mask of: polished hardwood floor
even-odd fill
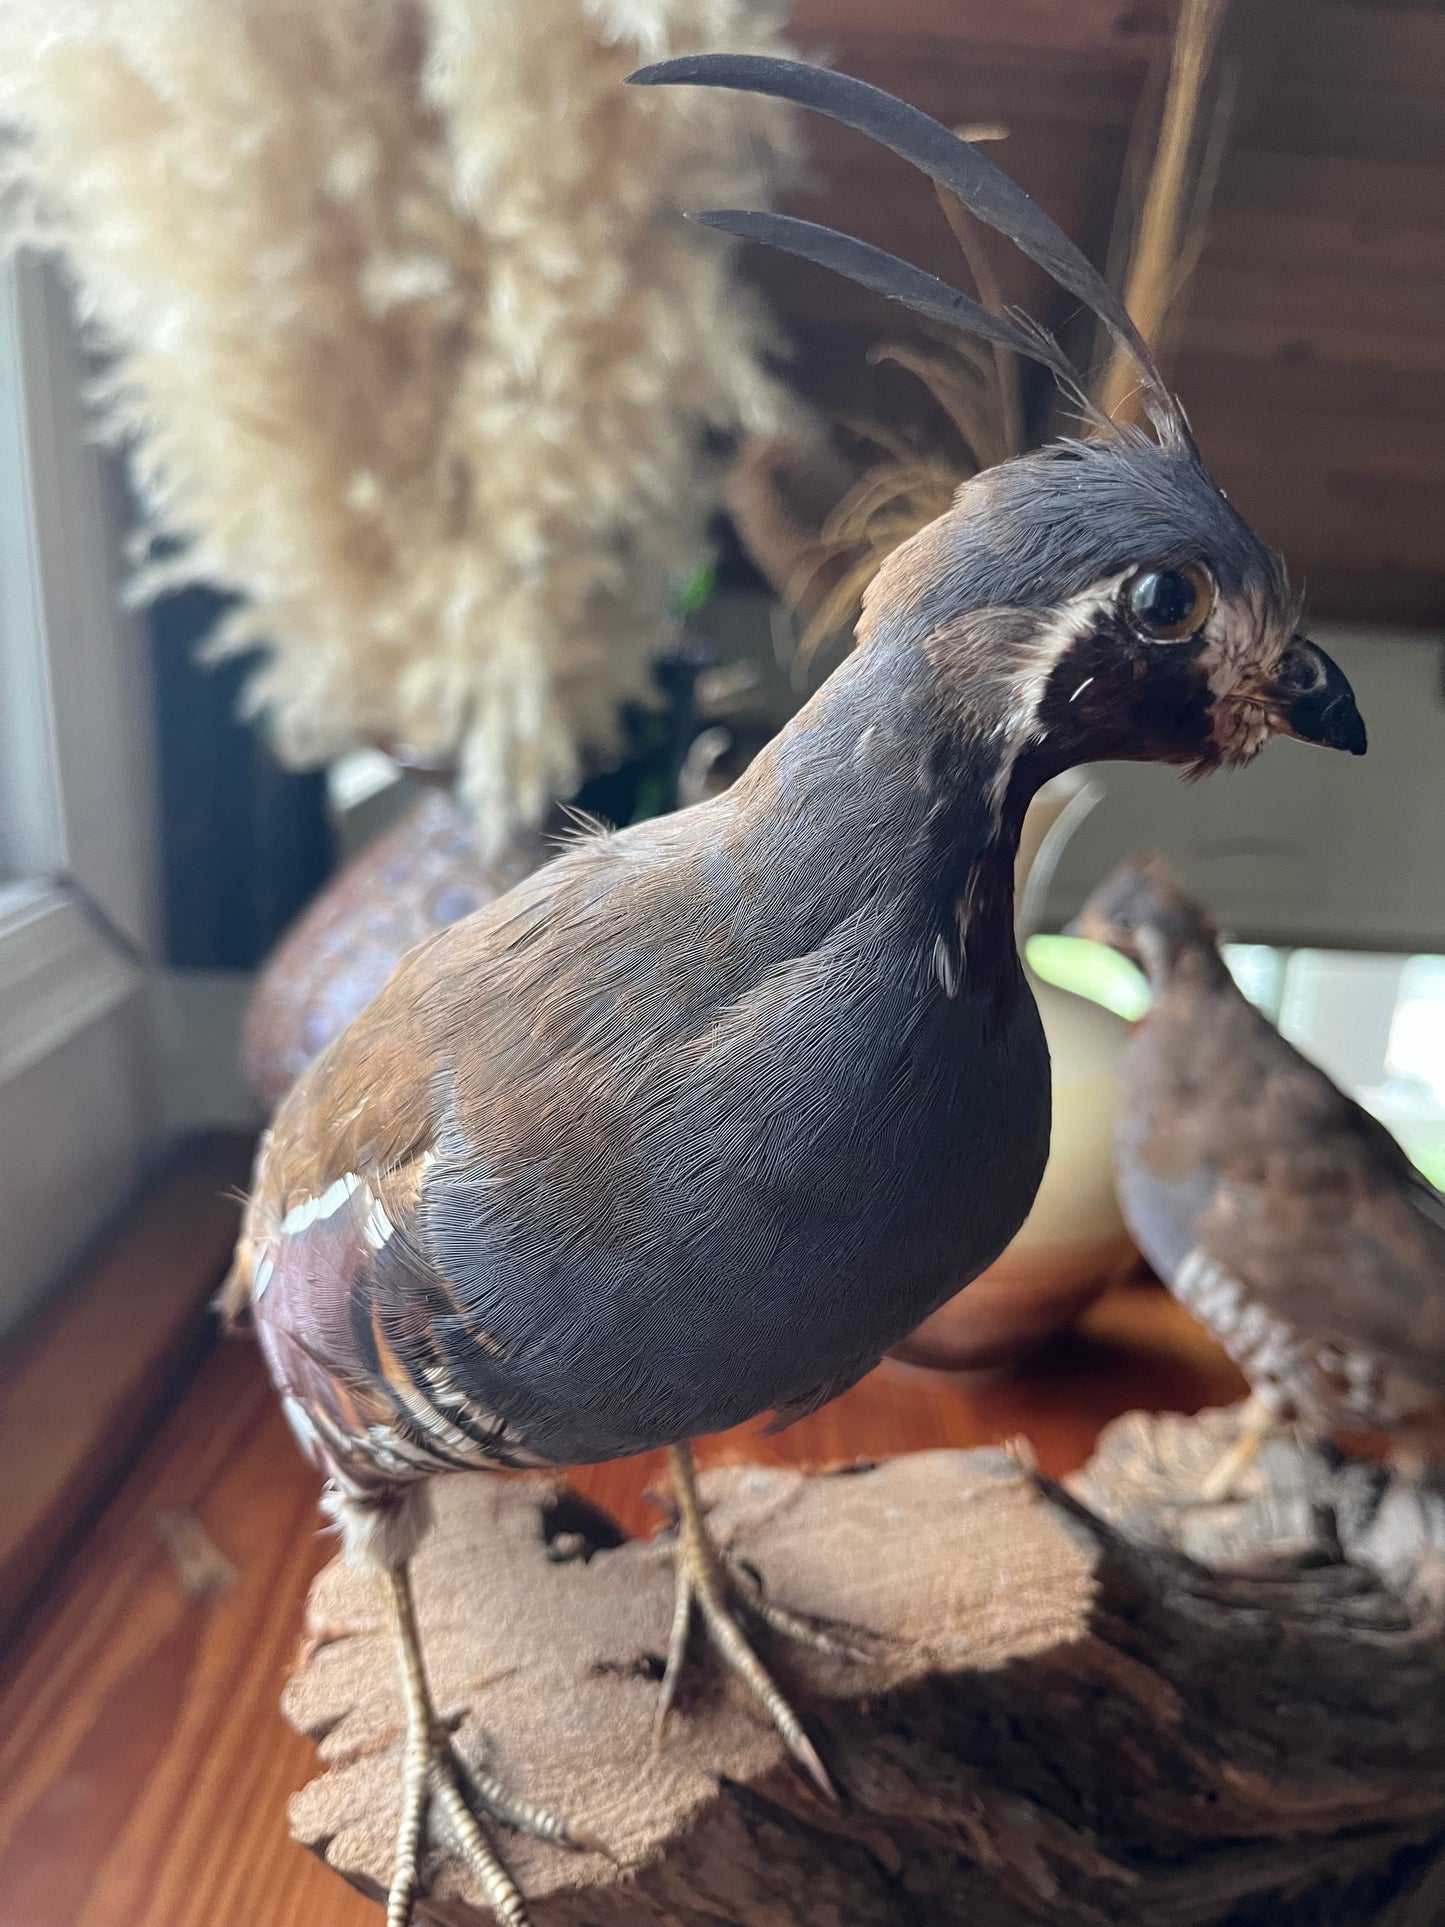
[[[285,1798],[315,1770],[311,1745],[284,1725],[276,1704],[297,1644],[303,1594],[333,1546],[318,1530],[315,1478],[295,1452],[249,1344],[228,1342],[211,1348],[157,1418],[129,1470],[33,1601],[0,1671],[0,1927],[375,1927],[380,1914],[287,1839]],[[821,1464],[900,1451],[1028,1438],[1044,1470],[1059,1474],[1084,1460],[1102,1423],[1132,1406],[1191,1409],[1240,1396],[1233,1368],[1158,1288],[1134,1285],[1112,1290],[1077,1331],[1016,1377],[964,1384],[885,1367],[827,1409],[771,1439],[755,1427],[707,1443],[703,1461],[746,1458]],[[656,1523],[643,1494],[658,1465],[643,1459],[582,1471],[575,1483],[634,1532]]]

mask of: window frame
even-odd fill
[[[23,254],[0,264],[0,1334],[17,1323],[130,1191],[154,1149],[159,1109],[149,990],[157,941],[158,847],[150,664],[144,628],[121,606],[122,493],[117,464],[100,450],[86,420],[86,364],[55,269]]]

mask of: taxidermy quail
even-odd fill
[[[1152,992],[1150,1011],[1126,1044],[1120,1084],[1118,1185],[1121,1204],[1134,1238],[1154,1269],[1236,1360],[1252,1388],[1238,1445],[1212,1471],[1201,1496],[1222,1500],[1269,1430],[1287,1424],[1319,1439],[1338,1429],[1388,1429],[1407,1457],[1434,1457],[1445,1442],[1445,1203],[1382,1125],[1291,1046],[1238,989],[1219,953],[1213,925],[1154,859],[1135,858],[1096,890],[1070,929],[1128,955],[1145,970]]]
[[[870,594],[856,650],[731,789],[678,814],[578,842],[499,901],[422,945],[290,1093],[262,1146],[228,1299],[249,1312],[293,1429],[320,1469],[348,1552],[385,1577],[410,1721],[389,1922],[409,1919],[427,1807],[443,1815],[500,1917],[517,1927],[525,1908],[471,1807],[429,1697],[408,1576],[434,1474],[491,1466],[562,1466],[669,1447],[679,1512],[676,1611],[661,1701],[670,1703],[694,1617],[824,1792],[826,1768],[743,1631],[748,1616],[784,1635],[820,1636],[736,1578],[708,1537],[687,1442],[763,1413],[800,1414],[845,1389],[1011,1240],[1039,1185],[1050,1133],[1047,1050],[1012,939],[1013,848],[1029,797],[1051,775],[1088,758],[1155,759],[1199,772],[1248,761],[1276,731],[1358,752],[1364,739],[1348,683],[1323,653],[1297,633],[1283,570],[1208,479],[1180,409],[1118,300],[1064,235],[992,165],[929,118],[854,80],[774,59],[720,57],[668,63],[633,78],[750,88],[803,102],[874,134],[948,187],[1094,309],[1137,361],[1154,437],[1091,416],[1088,435],[985,473],[885,565]],[[937,318],[1038,359],[1073,388],[1077,378],[1052,339],[861,243],[782,217],[722,212],[708,221],[816,257]],[[487,1782],[470,1790],[494,1818],[573,1845],[596,1842]]]

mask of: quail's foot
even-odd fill
[[[1283,1428],[1263,1400],[1251,1396],[1240,1410],[1239,1430],[1235,1443],[1216,1461],[1200,1485],[1200,1502],[1206,1504],[1226,1503],[1241,1497],[1238,1487],[1241,1476],[1252,1464],[1266,1440]]]
[[[654,1731],[660,1746],[683,1667],[694,1611],[700,1619],[716,1655],[743,1683],[776,1728],[793,1757],[824,1796],[836,1801],[837,1791],[799,1717],[755,1653],[738,1620],[744,1612],[777,1633],[833,1657],[862,1658],[858,1649],[761,1596],[759,1589],[731,1570],[708,1532],[697,1492],[690,1449],[684,1445],[670,1451],[674,1491],[678,1508],[675,1606],[664,1675],[660,1689]]]
[[[531,1927],[524,1900],[473,1810],[479,1806],[493,1819],[557,1845],[608,1853],[606,1845],[589,1831],[511,1797],[491,1775],[475,1769],[463,1773],[447,1732],[437,1719],[426,1680],[408,1573],[404,1566],[386,1572],[407,1710],[403,1797],[386,1917],[387,1927],[410,1927],[413,1907],[421,1886],[420,1863],[429,1811],[440,1816],[473,1873],[500,1927]]]

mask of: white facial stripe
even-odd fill
[[[1125,576],[1133,571],[1123,571],[1065,602],[1036,634],[1029,661],[1013,678],[1017,706],[1008,726],[1010,734],[1025,738],[1034,732],[1038,711],[1053,672],[1068,650],[1093,628],[1103,613],[1112,607]],[[1093,678],[1084,678],[1069,700],[1077,698]]]
[[[1263,643],[1272,614],[1255,596],[1218,600],[1203,629],[1204,647],[1200,659],[1214,703],[1214,738],[1230,762],[1248,762],[1272,735],[1272,721],[1260,702],[1235,693],[1246,671],[1269,672],[1270,662]],[[1034,734],[1038,711],[1053,672],[1070,647],[1116,606],[1119,589],[1133,568],[1101,582],[1064,604],[1038,633],[1030,659],[1015,675],[1016,705],[1007,724],[1008,735],[1021,744]],[[1071,702],[1081,697],[1094,678],[1085,676],[1068,697]],[[1280,635],[1281,650],[1288,638]]]

